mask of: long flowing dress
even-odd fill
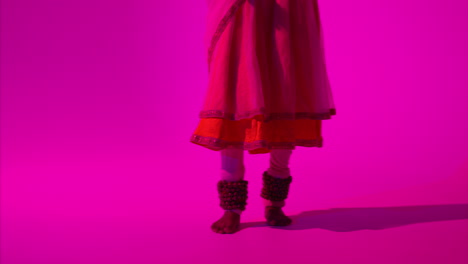
[[[268,153],[273,149],[294,149],[298,146],[309,147],[323,147],[322,120],[330,119],[336,112],[325,63],[322,28],[317,0],[208,0],[207,26],[204,40],[207,49],[208,69],[208,85],[202,108],[199,113],[200,120],[190,139],[192,143],[217,151],[229,147],[240,148],[252,154]]]

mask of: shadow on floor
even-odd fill
[[[306,211],[296,215],[288,215],[292,220],[292,225],[283,227],[270,227],[273,228],[291,230],[299,230],[312,229],[316,228],[339,232],[346,232],[364,230],[378,230],[391,228],[420,223],[468,219],[468,204],[449,204],[445,205],[433,205],[411,206],[387,207],[359,208],[334,208],[326,210],[318,210]],[[247,228],[267,226],[265,222],[248,222],[240,224],[240,230]]]

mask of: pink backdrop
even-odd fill
[[[320,1],[329,71],[337,108],[337,116],[323,122],[324,148],[298,147],[291,158],[291,169],[294,179],[285,211],[296,223],[289,227],[276,229],[265,226],[260,195],[261,174],[268,166],[268,155],[245,155],[246,179],[250,181],[248,206],[242,217],[242,230],[234,235],[221,235],[210,231],[210,225],[222,215],[215,187],[219,178],[220,154],[191,143],[189,139],[196,125],[207,82],[206,52],[202,42],[206,11],[205,1],[61,1],[1,0],[1,264],[66,263],[240,263],[401,263],[467,263],[468,243],[468,4],[466,0]]]

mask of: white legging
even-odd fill
[[[219,151],[221,152],[221,180],[234,181],[243,180],[245,175],[244,154],[244,149],[229,147]],[[293,151],[292,149],[272,149],[270,153],[270,165],[266,172],[273,177],[282,178],[287,178],[290,174],[289,163],[291,155]],[[264,206],[275,206],[282,207],[285,205],[285,201],[276,202],[262,198]],[[237,209],[229,210],[240,214],[243,212]]]

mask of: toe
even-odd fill
[[[278,223],[279,222],[275,219],[271,220],[268,222],[270,225],[277,225]]]
[[[217,225],[214,227],[214,231],[217,233],[222,233],[223,231],[223,226]]]
[[[233,233],[237,230],[238,226],[236,225],[231,225],[233,226],[229,226],[225,228],[225,231],[228,233]]]
[[[218,232],[219,228],[219,224],[220,223],[216,222],[211,225],[211,229],[215,232]]]

